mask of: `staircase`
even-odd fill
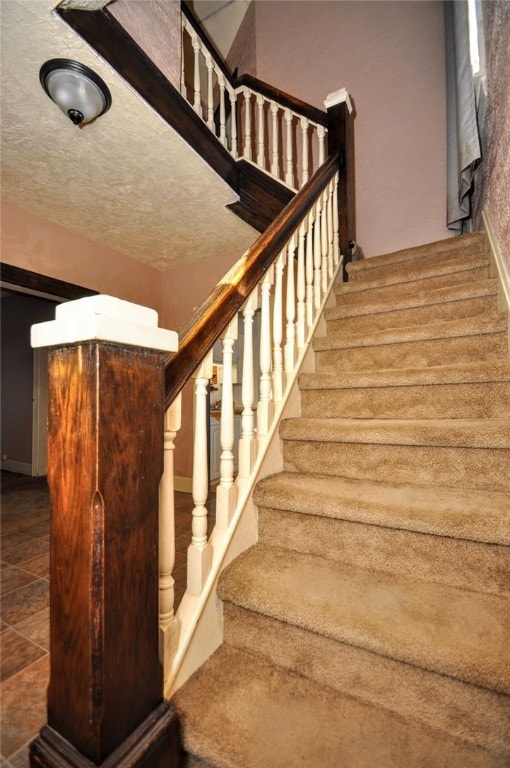
[[[490,277],[485,237],[478,233],[350,264],[350,283],[336,285],[337,305],[326,311],[327,336],[315,339],[316,374],[301,374],[302,416],[280,424],[285,471],[259,482],[254,496],[259,509],[259,544],[233,562],[221,575],[218,592],[224,603],[224,644],[176,694],[173,702],[181,716],[188,766],[207,768],[327,768],[508,766],[510,762],[510,370],[507,317],[498,310],[496,280]]]

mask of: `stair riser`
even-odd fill
[[[393,264],[365,270],[355,271],[349,274],[349,281],[356,284],[375,285],[394,284],[416,279],[424,279],[441,275],[447,275],[470,268],[474,268],[489,266],[489,259],[483,252],[472,253],[469,257],[463,254],[454,253],[446,256],[401,262],[397,267]]]
[[[302,390],[301,395],[302,416],[306,417],[377,418],[429,419],[436,418],[491,418],[506,417],[510,412],[510,382],[498,382],[496,383],[454,384],[419,386],[382,387],[324,390]]]
[[[385,708],[442,730],[467,742],[487,749],[502,750],[508,746],[506,735],[510,708],[503,697],[472,685],[426,671],[354,646],[336,642],[324,636],[284,623],[225,602],[224,607],[224,642],[238,648],[265,657],[272,663],[371,704]]]
[[[371,480],[393,484],[446,486],[456,488],[503,491],[510,492],[510,450],[402,445],[388,445],[356,443],[322,442],[283,440],[284,471]]]
[[[457,286],[464,283],[477,282],[489,279],[489,267],[480,267],[474,269],[458,272],[445,276],[441,276],[380,287],[367,287],[360,283],[338,283],[334,286],[337,297],[337,302],[355,302],[395,297],[405,297],[411,295],[426,295],[430,290]]]
[[[492,296],[444,303],[386,312],[378,312],[374,314],[341,318],[327,321],[327,327],[328,333],[332,332],[351,333],[369,332],[373,330],[384,330],[388,328],[402,327],[414,325],[428,325],[432,323],[495,313],[498,308],[496,296]]]
[[[328,372],[358,370],[371,370],[393,368],[414,368],[461,363],[492,361],[508,357],[508,340],[506,332],[480,335],[466,336],[388,344],[315,351],[317,372]]]
[[[344,520],[281,510],[259,508],[259,543],[271,545],[281,541],[288,549],[322,556],[332,560],[370,569],[394,573],[426,581],[440,583],[493,594],[510,595],[510,548],[441,536],[436,536],[413,531],[406,531]]]

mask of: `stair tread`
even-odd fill
[[[280,436],[285,440],[333,442],[344,443],[348,442],[387,445],[413,445],[441,447],[494,448],[510,449],[510,419],[366,419],[348,419],[336,417],[320,418],[310,418],[297,417],[281,421]]]
[[[340,319],[353,316],[363,316],[375,314],[392,312],[400,310],[447,303],[455,303],[469,299],[480,298],[490,298],[497,295],[497,281],[492,278],[474,283],[470,281],[454,287],[438,288],[432,289],[424,293],[411,293],[407,296],[393,295],[387,298],[371,298],[364,295],[358,303],[339,303],[335,306],[326,308],[324,313],[326,320]]]
[[[305,514],[337,518],[374,525],[488,543],[510,545],[510,495],[502,492],[453,489],[445,487],[428,487],[395,485],[331,476],[317,476],[283,472],[264,479],[257,484],[254,494],[254,501],[258,506],[298,512]]]
[[[354,272],[351,278],[356,285],[364,285],[365,287],[394,285],[440,276],[447,276],[453,273],[462,272],[478,267],[489,266],[489,256],[483,252],[476,252],[466,258],[463,252],[457,253],[450,253],[448,258],[428,258],[407,260],[399,262],[397,271],[394,264],[381,265],[376,269]]]
[[[429,584],[392,574],[369,570],[282,548],[257,545],[227,567],[219,579],[218,590],[219,597],[248,609],[370,651],[504,693],[510,692],[510,646],[507,641],[510,631],[510,602],[503,597],[437,584],[431,589]]]
[[[380,346],[388,344],[400,344],[435,339],[439,340],[448,338],[503,333],[507,331],[508,321],[506,315],[502,313],[493,313],[486,316],[474,318],[470,317],[438,322],[425,325],[413,325],[358,333],[354,334],[341,331],[330,331],[327,336],[315,338],[313,342],[313,347],[315,351],[371,346]]]
[[[343,389],[355,387],[363,388],[382,387],[397,387],[409,385],[432,385],[466,383],[504,382],[510,380],[510,362],[504,362],[495,361],[475,364],[471,363],[464,363],[452,365],[432,366],[420,368],[365,370],[299,374],[299,389]]]
[[[260,656],[223,645],[174,697],[172,702],[184,722],[184,746],[190,753],[204,757],[217,768],[295,768],[299,765],[336,768],[340,765],[362,768],[373,766],[375,754],[379,768],[403,768],[409,766],[464,768],[503,768],[505,757],[462,742],[435,729],[358,700],[271,664]],[[211,690],[215,704],[211,707]]]
[[[349,275],[358,272],[368,271],[391,264],[398,265],[402,262],[425,259],[429,256],[446,255],[462,250],[463,252],[478,251],[486,248],[486,234],[480,231],[456,237],[450,237],[429,243],[375,256],[370,258],[352,262],[346,267]]]
[[[422,276],[409,275],[405,280],[385,283],[375,281],[371,282],[359,280],[360,281],[340,282],[336,283],[334,290],[337,296],[354,296],[358,295],[367,296],[391,294],[400,295],[410,295],[416,293],[422,293],[440,287],[455,286],[469,282],[475,282],[479,280],[486,280],[490,277],[489,268],[489,263],[486,259],[483,263],[478,264],[466,263],[463,268],[444,274],[433,274]]]

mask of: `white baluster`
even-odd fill
[[[265,148],[264,143],[265,136],[264,123],[264,113],[263,109],[264,105],[264,97],[259,93],[256,100],[257,102],[258,119],[257,128],[258,133],[257,140],[257,165],[261,168],[265,168],[264,157]]]
[[[165,413],[164,422],[164,465],[163,474],[160,482],[159,503],[159,612],[160,634],[160,654],[162,662],[170,658],[177,641],[178,624],[174,614],[174,579],[172,575],[175,561],[175,525],[174,502],[174,440],[181,426],[181,396],[180,393]]]
[[[252,160],[251,137],[251,93],[248,88],[244,88],[243,91],[244,96],[245,118],[245,126],[244,149],[244,157],[248,160]]]
[[[212,57],[208,51],[206,54],[207,80],[207,107],[208,115],[207,124],[210,130],[214,132],[214,115],[213,92],[213,62]]]
[[[339,223],[338,200],[338,194],[339,174],[337,170],[334,179],[333,210],[334,247],[334,252],[335,266],[338,265],[340,257],[339,248]]]
[[[302,186],[309,180],[309,145],[308,138],[309,122],[306,117],[302,116],[300,120],[302,135]]]
[[[333,220],[333,190],[334,192],[333,182],[331,181],[327,187],[327,214],[328,236],[328,275],[330,279],[333,277],[334,269],[334,244],[333,237],[334,239]]]
[[[223,366],[221,419],[220,436],[222,452],[220,462],[220,482],[216,492],[216,524],[221,528],[227,528],[231,520],[236,507],[237,491],[234,482],[234,414],[233,391],[232,360],[234,343],[238,336],[238,318],[237,313],[224,332],[222,339]]]
[[[225,102],[225,78],[222,72],[218,72],[218,80],[220,91],[220,134],[219,138],[222,145],[226,147],[226,125]]]
[[[314,252],[313,256],[314,260],[314,303],[315,309],[319,309],[321,305],[321,233],[320,229],[321,225],[321,201],[319,195],[315,205],[314,232]]]
[[[328,238],[327,215],[327,195],[324,191],[320,196],[321,200],[321,254],[322,258],[321,265],[322,292],[323,296],[327,292],[328,286]]]
[[[306,317],[308,330],[312,327],[314,320],[314,291],[313,287],[314,267],[313,228],[313,206],[308,215],[306,242]]]
[[[270,299],[271,288],[274,277],[274,268],[272,265],[265,275],[261,285],[261,315],[260,338],[260,367],[261,371],[259,393],[259,400],[257,408],[257,435],[259,444],[267,438],[273,417],[273,403],[271,397],[272,392],[271,377],[271,332]]]
[[[244,332],[244,339],[242,381],[242,401],[243,409],[241,419],[241,437],[239,443],[239,459],[238,484],[243,484],[248,481],[255,462],[257,446],[256,442],[254,424],[254,377],[253,354],[253,323],[254,315],[258,305],[258,285],[246,302],[243,310]]]
[[[186,26],[185,21],[183,16],[182,19],[182,24],[181,47],[181,77],[180,92],[183,97],[187,100],[187,92],[185,80],[184,54],[185,46],[185,34]]]
[[[282,343],[283,335],[283,271],[285,266],[286,256],[286,247],[280,254],[276,263],[275,274],[275,285],[273,315],[273,401],[278,402],[283,399],[284,384]]]
[[[297,332],[297,343],[298,349],[304,348],[306,337],[306,311],[305,302],[306,294],[305,271],[305,221],[303,221],[300,226],[299,230],[298,249],[297,278],[297,322],[296,326]]]
[[[285,373],[289,376],[293,373],[295,360],[295,318],[296,314],[295,299],[294,264],[294,257],[296,249],[296,238],[294,234],[290,241],[288,249],[287,268],[286,295],[286,339],[284,347],[284,367]]]
[[[325,158],[325,134],[326,132],[324,126],[318,124],[317,128],[317,132],[319,147],[319,154],[318,167],[321,167],[324,162]]]
[[[201,93],[200,70],[200,42],[197,34],[193,32],[192,37],[192,43],[194,54],[194,101],[193,108],[197,114],[199,114],[202,118],[201,101]]]
[[[286,174],[285,178],[286,184],[292,187],[294,183],[293,164],[293,155],[292,132],[292,113],[287,107],[284,112],[286,127]]]
[[[275,102],[271,101],[271,106],[270,106],[272,117],[272,154],[271,173],[275,178],[279,178],[279,166],[278,135],[278,127],[277,120],[278,106]]]
[[[230,99],[231,103],[231,153],[234,159],[238,159],[238,149],[237,144],[238,140],[237,133],[237,93],[233,90],[229,90]]]
[[[195,377],[195,421],[193,455],[192,497],[195,505],[192,514],[192,540],[188,550],[187,577],[187,591],[193,595],[200,595],[210,570],[212,561],[212,548],[207,539],[207,510],[205,505],[208,497],[208,463],[207,424],[208,416],[207,405],[208,383],[212,375],[212,349],[197,370]]]

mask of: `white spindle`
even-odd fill
[[[306,242],[306,318],[308,331],[312,327],[314,319],[314,290],[313,286],[314,270],[313,227],[313,208],[308,215]]]
[[[160,655],[162,660],[170,658],[177,639],[177,623],[174,613],[174,579],[172,575],[175,561],[175,526],[174,503],[174,461],[175,437],[181,426],[181,396],[180,393],[166,412],[164,419],[164,468],[160,484],[159,507],[159,601],[160,627]]]
[[[245,126],[244,149],[244,157],[248,160],[252,160],[251,137],[251,93],[248,88],[244,88],[243,91],[244,96],[245,118]]]
[[[295,318],[296,314],[295,299],[294,262],[294,257],[296,249],[296,239],[294,234],[288,246],[287,270],[286,293],[286,333],[284,349],[284,368],[286,375],[293,374],[295,358]]]
[[[261,94],[257,94],[257,110],[258,114],[257,129],[257,165],[261,168],[265,167],[264,157],[265,153],[265,141],[264,118],[264,98]]]
[[[233,89],[229,91],[231,106],[231,153],[234,159],[238,159],[237,134],[237,93]]]
[[[320,308],[321,304],[321,233],[320,229],[321,223],[321,206],[320,195],[316,202],[314,210],[314,305],[316,310]]]
[[[234,482],[234,412],[232,362],[234,344],[238,334],[238,318],[237,313],[224,332],[222,340],[222,357],[223,363],[222,390],[221,395],[222,399],[220,436],[222,452],[220,462],[220,482],[216,492],[216,524],[221,528],[227,528],[232,518],[236,506],[237,492]]]
[[[286,171],[285,180],[288,185],[292,187],[294,182],[293,171],[293,155],[292,132],[292,114],[290,109],[286,108],[284,112],[286,127]]]
[[[193,108],[197,114],[201,115],[201,93],[200,70],[200,42],[197,34],[193,31],[192,38],[192,45],[194,53],[194,101]]]
[[[222,72],[218,72],[218,82],[220,90],[220,96],[219,94],[220,101],[219,105],[220,107],[220,133],[219,138],[222,145],[226,147],[226,124],[225,101],[225,78]]]
[[[209,415],[207,409],[208,382],[212,376],[212,348],[195,374],[195,421],[193,455],[193,467],[192,492],[194,507],[192,514],[192,540],[188,549],[187,576],[187,591],[193,595],[200,595],[206,579],[210,571],[212,559],[212,546],[207,540],[207,510],[205,505],[208,497],[208,465],[207,422]]]
[[[327,193],[323,192],[321,196],[321,255],[322,259],[321,264],[322,293],[323,295],[327,292],[328,284],[328,237],[327,214],[328,207],[327,206]]]
[[[325,158],[325,128],[321,125],[317,125],[317,132],[319,147],[319,154],[318,167],[322,166],[324,162]]]
[[[338,200],[338,194],[339,174],[338,171],[335,175],[334,182],[333,209],[333,218],[334,240],[334,251],[335,265],[338,265],[340,257],[339,248],[339,223]]]
[[[309,180],[309,145],[308,138],[309,122],[306,117],[302,116],[300,120],[302,135],[302,186]]]
[[[212,56],[207,51],[206,56],[207,78],[207,114],[208,112],[207,124],[211,131],[214,131],[214,115],[213,92],[213,63]]]
[[[279,153],[278,128],[277,115],[279,107],[275,102],[271,101],[271,106],[270,106],[272,117],[272,155],[271,172],[274,177],[279,179]]]
[[[254,315],[258,305],[258,285],[246,302],[243,309],[244,337],[242,381],[242,402],[243,408],[241,418],[241,437],[239,443],[239,460],[238,483],[243,484],[248,481],[255,462],[257,448],[254,425],[254,378],[253,355],[253,325]]]
[[[265,275],[261,285],[261,314],[260,337],[260,367],[261,371],[259,393],[259,400],[257,408],[257,435],[259,443],[267,438],[273,417],[273,403],[271,397],[272,392],[271,377],[271,333],[270,300],[271,288],[274,277],[274,268],[272,265]]]
[[[334,239],[333,220],[333,193],[334,189],[332,181],[327,185],[327,214],[328,236],[328,276],[330,280],[333,276],[334,270],[334,244],[333,237]]]
[[[305,221],[303,221],[299,228],[297,274],[297,322],[296,326],[297,332],[297,343],[298,349],[302,349],[305,345],[306,333],[306,309],[305,305],[306,293],[305,266]]]
[[[283,328],[283,271],[285,266],[286,248],[280,254],[276,263],[275,272],[275,284],[273,314],[273,401],[280,402],[283,398],[284,383],[283,378],[283,354],[282,350]]]

